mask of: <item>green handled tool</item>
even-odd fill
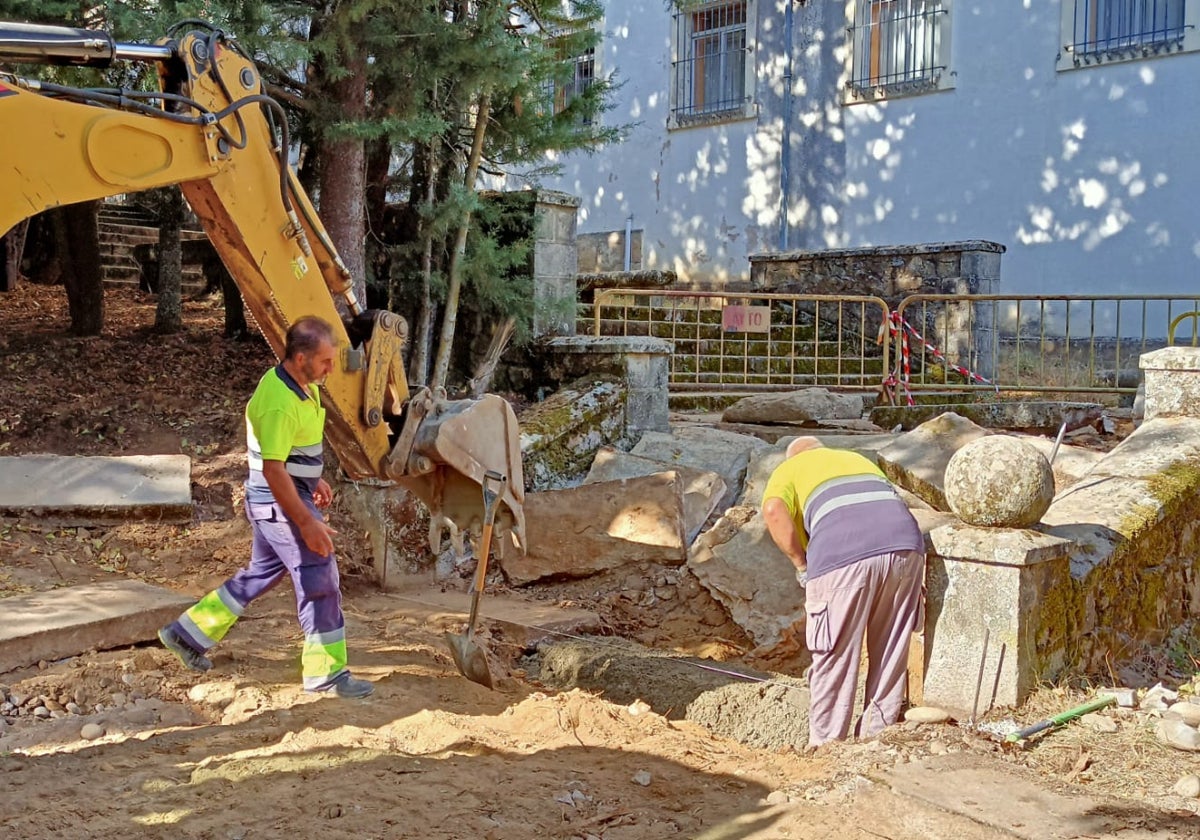
[[[1116,702],[1116,698],[1111,695],[1101,695],[1093,700],[1025,728],[1009,734],[1006,738],[1007,742],[1013,743],[1021,741],[1046,730],[1062,726],[1084,715],[1101,709]]]

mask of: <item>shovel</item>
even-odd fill
[[[497,503],[507,484],[507,477],[490,470],[485,473],[483,484],[484,518],[470,611],[465,633],[460,635],[447,633],[446,638],[453,658],[460,673],[470,680],[491,689],[493,685],[486,653],[474,640],[474,633],[480,596],[485,584],[492,535]]]

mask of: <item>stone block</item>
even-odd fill
[[[1174,415],[1195,416],[1200,413],[1200,348],[1179,346],[1166,348],[1142,354],[1138,362],[1145,376],[1145,419],[1149,420],[1161,415],[1167,416]]]
[[[0,611],[0,673],[46,660],[51,661],[93,650],[103,650],[130,645],[154,639],[158,629],[172,621],[193,603],[192,598],[136,580],[121,580],[75,586],[6,598]]]
[[[688,554],[688,567],[706,589],[729,610],[732,619],[748,633],[758,647],[756,653],[763,655],[798,654],[805,651],[804,628],[805,624],[804,591],[795,581],[795,571],[789,559],[778,550],[768,533],[760,512],[756,508],[736,506],[728,509],[710,530],[701,535]]]
[[[669,412],[667,382],[671,343],[662,339],[646,337],[619,337],[563,336],[549,339],[544,347],[564,376],[594,375],[599,373],[614,374],[622,378],[626,394],[624,422],[626,435],[633,438],[646,431],[662,431],[669,427]]]
[[[949,507],[944,491],[944,474],[951,457],[964,445],[989,433],[967,419],[951,411],[922,424],[912,431],[902,435],[877,454],[879,466],[890,480],[913,493],[938,510],[948,511]]]
[[[860,419],[863,411],[862,395],[834,393],[824,388],[807,388],[792,392],[760,394],[743,398],[726,409],[721,418],[726,422],[761,423],[795,423],[816,422],[829,419]]]
[[[644,434],[632,451],[635,454],[668,464],[677,464],[718,473],[726,483],[727,491],[716,509],[723,510],[740,494],[751,452],[767,445],[756,438],[703,427],[679,427],[668,433],[652,432]]]
[[[620,383],[606,380],[595,381],[581,380],[560,390],[545,400],[526,409],[519,418],[521,430],[521,447],[526,490],[545,490],[577,482],[585,474],[598,447],[624,440],[626,432],[625,409],[626,391]]]
[[[1039,650],[1039,635],[1044,632],[1044,613],[1054,608],[1071,588],[1067,556],[1068,540],[1031,531],[949,525],[934,529],[929,536],[934,553],[928,557],[926,583],[924,703],[948,709],[964,720],[972,715],[981,664],[984,672],[980,692],[979,714],[992,706],[1019,706],[1040,679],[1056,677],[1065,664],[1069,639],[1059,638],[1056,647]]]
[[[583,483],[588,484],[649,475],[664,471],[676,471],[682,486],[686,537],[689,545],[697,536],[726,490],[725,482],[717,473],[678,465],[673,466],[608,447],[601,447]]]
[[[572,244],[552,242],[537,243],[534,253],[534,277],[552,277],[556,278],[567,277],[573,278],[578,272],[578,260],[576,247]]]
[[[674,470],[633,478],[587,484],[567,489],[527,494],[525,501],[527,552],[525,556],[502,556],[499,562],[510,583],[521,585],[548,578],[579,578],[639,561],[680,566],[686,559],[686,541],[682,483]]]

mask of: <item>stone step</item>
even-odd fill
[[[158,629],[171,621],[192,603],[192,598],[133,579],[66,587],[55,590],[5,598],[5,609],[0,612],[0,672],[80,654],[90,650],[102,650],[126,646],[154,639]]]

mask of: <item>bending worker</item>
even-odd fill
[[[798,583],[806,589],[806,643],[813,657],[809,678],[811,697],[809,747],[846,738],[851,729],[862,642],[866,637],[868,665],[863,714],[854,728],[855,737],[870,738],[898,719],[904,699],[910,637],[921,614],[924,571],[924,538],[915,520],[877,465],[855,452],[824,447],[816,437],[798,437],[789,444],[784,462],[771,474],[763,498],[763,519],[774,542],[795,566]]]
[[[205,654],[223,638],[250,603],[274,587],[287,574],[291,575],[304,639],[301,660],[304,689],[313,692],[330,692],[345,698],[366,697],[375,689],[371,682],[352,678],[348,667],[339,578],[330,529],[321,511],[332,502],[332,489],[322,477],[322,444],[325,415],[318,386],[332,370],[336,354],[334,331],[328,323],[314,316],[295,321],[286,334],[284,360],[262,377],[246,409],[249,474],[246,484],[246,511],[254,533],[249,564],[159,632],[159,640],[191,670],[208,671],[213,665]]]

